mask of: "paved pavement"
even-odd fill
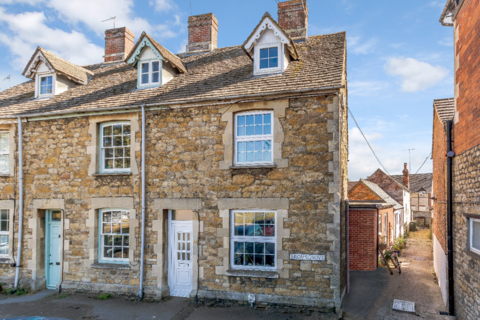
[[[433,263],[432,240],[428,239],[429,230],[425,229],[413,232],[407,240],[407,248],[399,259],[402,266],[402,275],[395,270],[392,277],[386,268],[379,268],[373,272],[363,272],[359,271],[351,272],[351,289],[344,301],[343,307],[344,313],[344,319],[417,319],[421,318],[430,319],[448,319],[448,317],[440,315],[439,311],[448,311],[442,299],[440,290],[435,279]],[[392,310],[393,299],[415,302],[416,310],[416,315]],[[425,258],[425,260],[417,260],[415,258]]]
[[[156,303],[129,301],[122,299],[99,300],[93,297],[78,295],[58,295],[49,290],[34,294],[0,300],[0,319],[29,316],[46,317],[53,317],[74,320],[86,320],[90,319],[103,320],[141,319],[206,320],[217,319],[240,320],[260,319],[265,320],[320,319],[339,319],[337,314],[302,313],[270,308],[264,310],[245,307],[233,304],[221,306],[194,306],[185,298],[171,298]],[[379,268],[373,272],[351,272],[351,293],[346,296],[343,307],[345,320],[358,319],[383,319],[387,320],[400,319],[447,319],[448,317],[439,315],[439,311],[446,311],[439,288],[434,279],[432,248],[432,241],[428,239],[428,230],[413,233],[408,240],[408,246],[401,258],[402,264],[402,274],[395,273],[391,277],[386,268]],[[392,311],[393,299],[405,300],[415,302],[417,315]],[[415,256],[426,260],[415,260]]]

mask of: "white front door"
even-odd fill
[[[170,261],[169,280],[170,296],[189,297],[192,287],[193,243],[193,223],[190,221],[170,221],[169,251]]]

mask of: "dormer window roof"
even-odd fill
[[[35,98],[52,96],[61,93],[78,84],[87,84],[89,78],[95,74],[92,71],[85,69],[57,56],[54,54],[40,47],[38,47],[24,70],[22,74],[26,77],[35,80]]]
[[[139,40],[127,57],[126,62],[133,67],[137,68],[138,72],[137,88],[158,87],[172,79],[177,73],[186,73],[187,71],[181,59],[162,46],[147,34],[143,32]]]
[[[283,73],[287,67],[290,60],[298,60],[298,54],[294,42],[275,20],[271,16],[267,11],[257,26],[245,42],[243,48],[254,61],[254,75],[261,75]]]

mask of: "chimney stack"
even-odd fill
[[[125,27],[121,28],[110,29],[105,31],[105,51],[104,62],[119,62],[123,61],[134,47],[134,40],[135,38],[134,33]]]
[[[280,2],[278,5],[278,23],[293,40],[305,40],[308,35],[308,14],[309,12],[307,4],[307,0],[289,0],[291,1]]]
[[[212,12],[207,14],[198,15],[194,16],[190,16],[188,20],[188,28],[189,32],[188,39],[188,43],[186,53],[190,54],[195,53],[199,53],[212,51],[217,48],[218,34],[218,21]]]
[[[404,164],[403,177],[403,182],[404,186],[408,189],[410,189],[409,178],[409,171],[407,167],[407,163]]]

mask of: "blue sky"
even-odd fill
[[[390,174],[400,174],[403,169],[403,163],[409,161],[407,149],[412,148],[412,171],[416,172],[431,151],[433,99],[453,97],[453,29],[441,26],[438,21],[446,0],[363,1],[357,0],[343,0],[331,1],[309,0],[309,35],[347,31],[348,54],[349,106],[380,159]],[[12,86],[25,81],[21,73],[36,47],[41,46],[72,62],[82,65],[101,62],[104,49],[104,30],[112,27],[112,22],[100,22],[115,15],[117,27],[126,26],[138,36],[145,31],[174,53],[183,51],[187,41],[187,20],[189,15],[213,12],[219,20],[218,47],[241,45],[267,10],[276,18],[277,14],[276,0],[249,0],[237,1],[215,0],[154,0],[148,1],[112,0],[0,0],[0,90],[8,88],[8,81],[1,81],[10,74]],[[351,119],[349,124],[350,142],[349,180],[364,178],[374,172],[379,166]],[[420,172],[432,172],[432,162],[428,159]]]

